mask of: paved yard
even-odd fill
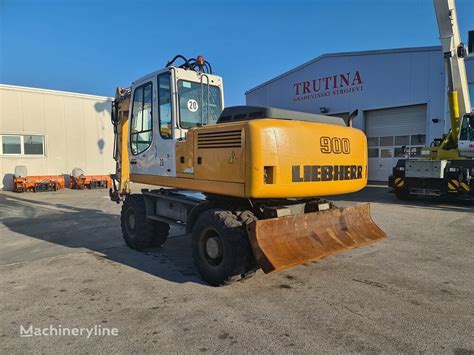
[[[370,200],[375,221],[386,231],[388,238],[381,242],[267,276],[260,272],[252,279],[222,288],[214,288],[204,284],[194,270],[190,256],[190,240],[180,229],[172,229],[172,237],[163,248],[141,253],[128,249],[122,241],[119,223],[119,206],[109,201],[106,191],[63,191],[52,193],[24,194],[0,193],[0,346],[2,353],[23,353],[27,351],[63,353],[70,352],[271,352],[426,352],[468,354],[474,351],[474,205],[438,204],[428,201],[401,203],[386,188],[370,187],[359,193],[338,198],[340,206]],[[30,327],[90,328],[97,326],[118,329],[118,336],[62,336],[20,337],[20,326]]]

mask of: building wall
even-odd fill
[[[114,162],[112,157],[113,143],[113,128],[110,122],[110,112],[111,98],[104,97],[4,85],[0,85],[0,134],[36,134],[45,136],[45,149],[44,156],[16,156],[0,155],[0,172],[2,177],[0,184],[3,189],[12,189],[12,176],[16,165],[23,165],[27,167],[28,175],[45,175],[70,174],[73,168],[78,167],[84,170],[86,174],[108,174],[114,171]]]
[[[440,47],[420,48],[349,53],[324,55],[251,90],[246,93],[247,104],[269,106],[308,112],[320,113],[320,108],[325,107],[330,115],[359,109],[359,114],[354,123],[356,127],[364,129],[364,116],[363,111],[368,110],[420,104],[427,104],[427,142],[439,136],[444,132],[449,121],[446,110],[445,78],[443,58]],[[310,82],[310,93],[304,93],[304,82]],[[341,74],[349,81],[349,85],[340,79]],[[313,80],[317,80],[316,85],[317,93],[313,90]],[[438,123],[433,123],[431,119],[439,119]],[[329,78],[327,86],[324,78]],[[317,85],[322,78],[322,86]],[[336,83],[331,79],[337,77]],[[357,72],[360,79],[355,78]]]

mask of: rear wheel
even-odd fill
[[[203,212],[199,217],[194,226],[192,234],[192,250],[194,263],[203,278],[209,283],[215,286],[227,285],[235,281],[253,276],[257,268],[244,226],[232,212],[224,210],[214,209]]]
[[[122,206],[121,215],[121,224],[123,237],[127,246],[133,249],[142,250],[151,247],[159,247],[165,242],[169,233],[169,225],[165,223],[156,221],[147,221],[146,216],[146,209],[144,197],[140,194],[133,194],[127,196]]]

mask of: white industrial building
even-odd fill
[[[100,175],[113,173],[115,169],[114,161],[112,157],[113,143],[113,127],[110,121],[111,98],[98,96],[7,85],[0,85],[0,179],[1,188],[5,190],[12,190],[13,174],[16,166],[26,166],[28,175],[53,175],[70,174],[73,168],[80,167],[87,175]]]
[[[329,54],[322,55],[296,68],[274,78],[246,92],[246,105],[268,106],[286,109],[346,117],[351,112],[357,109],[358,115],[354,122],[354,126],[363,130],[368,137],[369,151],[369,180],[387,181],[393,167],[398,159],[408,153],[413,156],[420,154],[420,148],[448,130],[450,125],[447,98],[447,85],[442,51],[440,46],[433,47],[410,48]],[[465,61],[472,94],[474,86],[474,56],[470,55]]]

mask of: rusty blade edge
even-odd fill
[[[314,260],[321,259],[334,254],[342,252],[348,249],[353,249],[376,242],[386,237],[386,235],[378,225],[373,220],[370,213],[370,204],[359,204],[359,205],[344,207],[327,211],[316,212],[303,215],[296,215],[257,221],[251,224],[248,229],[250,242],[256,258],[257,262],[265,273],[287,269]],[[367,232],[363,238],[352,244],[343,244],[339,247],[334,248],[320,252],[315,256],[302,256],[294,261],[288,260],[275,266],[271,261],[277,259],[288,259],[288,253],[279,257],[275,257],[275,254],[271,255],[272,252],[278,252],[278,248],[271,250],[262,250],[257,234],[257,230],[263,225],[278,221],[277,223],[281,225],[285,219],[292,223],[304,222],[313,215],[317,219],[325,220],[324,214],[328,215],[327,218],[335,218],[330,216],[336,213],[339,218],[348,217],[352,213],[356,214],[361,214],[367,226],[363,229]],[[333,229],[334,235],[339,236],[348,234],[350,237],[350,225],[349,229],[344,231]],[[327,241],[335,240],[331,235],[323,234],[323,238]],[[288,239],[285,239],[280,245],[287,243]],[[360,223],[357,224],[356,230],[360,228]],[[275,240],[275,245],[279,245],[279,241]],[[312,239],[307,239],[311,245]],[[355,221],[360,221],[360,218],[356,218]],[[341,223],[337,223],[339,227]]]

